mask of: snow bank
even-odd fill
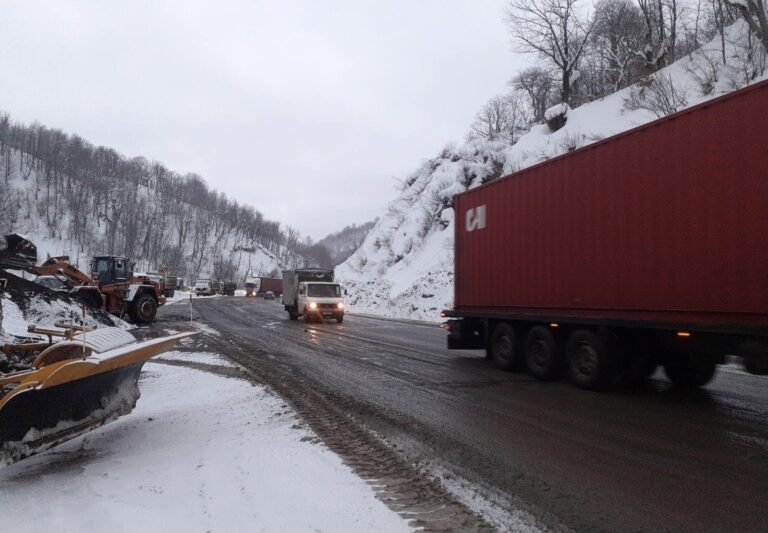
[[[82,309],[80,305],[59,300],[48,300],[39,296],[30,298],[25,304],[23,310],[8,294],[0,296],[0,304],[2,308],[0,315],[0,342],[12,342],[15,336],[33,338],[40,337],[26,332],[28,325],[35,325],[41,327],[52,328],[57,321],[71,322],[74,318],[75,323],[82,323]],[[105,313],[95,313],[89,309],[85,318],[85,324],[90,327],[116,326],[125,329],[132,329],[132,325],[115,316],[106,317]]]
[[[544,124],[535,125],[512,146],[498,141],[472,140],[456,148],[448,147],[438,156],[425,162],[404,180],[401,192],[380,217],[358,250],[336,269],[336,275],[349,289],[349,310],[395,317],[439,321],[439,311],[453,306],[453,250],[454,216],[452,205],[452,196],[489,181],[654,120],[656,116],[647,109],[628,110],[625,104],[637,87],[630,87],[604,98],[567,111],[567,123],[554,133]],[[699,54],[707,54],[711,61],[720,61],[719,39],[707,45],[697,54],[684,58],[657,73],[673,83],[677,91],[684,95],[688,107],[736,89],[741,84],[734,66],[737,46],[746,29],[742,21],[729,28],[727,38],[730,48],[729,67],[721,66],[719,81],[703,89],[701,64],[708,64]],[[563,112],[563,106],[555,106],[550,113]]]
[[[148,362],[141,380],[142,397],[132,414],[48,452],[0,470],[0,515],[5,529],[30,532],[133,531],[377,531],[408,531],[408,524],[375,498],[374,492],[330,451],[311,442],[315,437],[309,430],[301,428],[288,407],[262,387],[186,368]],[[217,358],[198,355],[194,359],[217,365]]]

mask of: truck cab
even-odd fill
[[[298,302],[299,316],[303,315],[306,321],[310,322],[312,318],[335,318],[338,323],[342,323],[344,314],[344,306],[341,287],[338,283],[322,282],[301,282],[299,285],[298,296]]]
[[[246,294],[247,297],[256,297],[259,293],[261,282],[261,278],[248,278],[245,284]]]
[[[288,312],[290,320],[296,320],[302,315],[307,323],[315,319],[335,318],[338,323],[342,323],[345,309],[341,285],[334,281],[334,274],[333,270],[309,268],[287,271],[283,271],[283,298],[284,308]]]
[[[195,283],[194,289],[197,296],[208,296],[212,294],[212,284],[210,279],[200,278]]]

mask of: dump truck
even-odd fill
[[[504,370],[526,369],[541,380],[555,380],[565,373],[577,386],[602,390],[619,377],[638,380],[650,376],[660,365],[675,385],[694,389],[707,383],[726,356],[741,356],[748,371],[768,375],[768,82],[762,82],[574,151],[464,192],[455,197],[455,293],[453,308],[443,312],[449,349],[481,349]]]
[[[178,277],[174,275],[168,274],[164,274],[164,295],[171,298],[174,297],[176,290],[179,289]]]
[[[237,289],[237,283],[233,281],[225,281],[221,282],[221,286],[222,294],[229,296],[234,296]]]
[[[344,316],[344,306],[341,286],[334,281],[334,270],[308,268],[283,271],[282,289],[284,308],[288,312],[290,320],[296,320],[302,315],[307,323],[315,319],[335,318],[338,323],[342,323]]]

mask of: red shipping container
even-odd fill
[[[763,82],[529,168],[455,197],[455,316],[539,316],[553,319],[576,318],[665,325],[691,324],[705,329],[768,333],[768,82]]]

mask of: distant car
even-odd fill
[[[39,276],[35,279],[35,283],[39,284],[48,288],[55,291],[67,292],[68,289],[65,283],[57,277],[49,275],[42,275],[44,276]]]
[[[264,299],[267,300],[273,300],[275,299],[275,295],[274,292],[270,291],[266,291],[264,294]]]

